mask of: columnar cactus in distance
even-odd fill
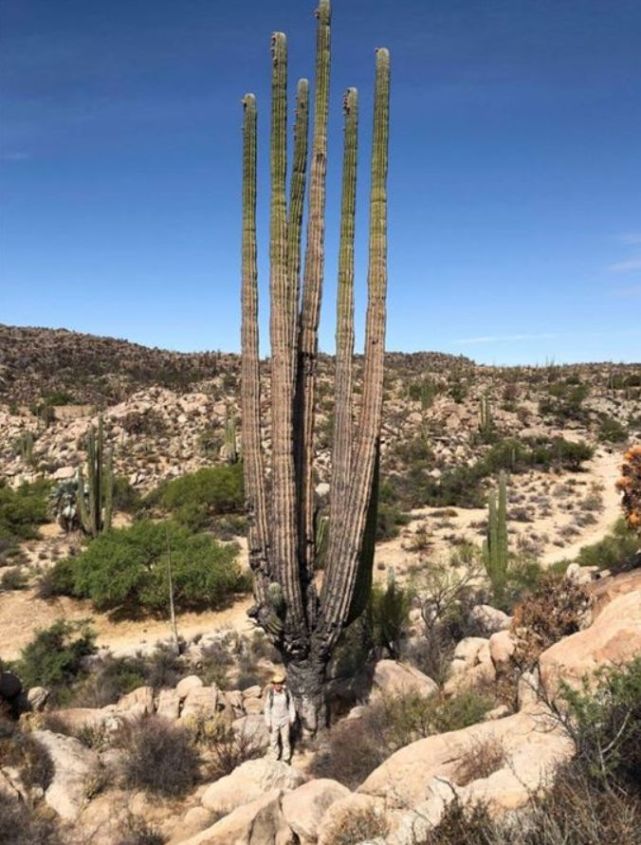
[[[309,85],[305,79],[298,83],[293,163],[288,205],[287,199],[287,43],[284,34],[275,33],[272,42],[270,274],[271,407],[271,484],[266,484],[266,461],[261,448],[261,389],[259,361],[256,227],[257,135],[256,99],[252,93],[244,97],[242,288],[241,438],[249,527],[249,558],[254,577],[255,606],[250,612],[278,647],[288,668],[289,683],[305,726],[313,732],[325,719],[324,688],[327,664],[343,630],[365,607],[370,585],[373,557],[382,407],[387,275],[387,190],[390,62],[387,49],[377,50],[371,187],[368,292],[362,404],[358,421],[353,418],[352,364],[354,339],[353,303],[358,113],[358,95],[354,88],[345,93],[345,135],[337,319],[335,423],[328,537],[319,528],[314,509],[313,464],[318,329],[323,277],[330,62],[330,1],[318,0],[316,82],[305,259],[301,287],[302,223],[306,183]],[[314,577],[318,538],[323,537],[324,576],[319,592]]]
[[[104,450],[104,423],[100,416],[97,430],[92,426],[87,437],[87,477],[86,482],[81,468],[78,473],[77,506],[81,524],[84,532],[94,537],[111,527],[113,495],[113,463],[111,450]]]

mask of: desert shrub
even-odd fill
[[[48,628],[37,630],[34,639],[22,649],[20,656],[14,667],[25,687],[42,686],[48,687],[55,693],[67,690],[82,670],[82,659],[95,652],[95,634],[85,622],[74,623],[63,620],[58,620]]]
[[[0,764],[17,769],[22,783],[29,789],[36,786],[46,790],[50,784],[54,773],[53,763],[47,750],[43,745],[30,735],[22,732],[16,723],[5,719],[0,719]]]
[[[116,845],[164,845],[166,838],[161,834],[159,830],[142,817],[129,813],[121,827],[121,830]]]
[[[590,595],[586,588],[554,573],[547,573],[542,576],[538,587],[519,604],[515,607],[512,626],[517,641],[513,660],[516,664],[523,667],[532,667],[542,652],[559,640],[580,630],[583,624],[591,602]]]
[[[216,780],[231,773],[237,767],[248,760],[254,759],[263,755],[264,749],[253,735],[236,730],[223,718],[202,717],[191,722],[189,726],[194,740],[204,759],[204,766],[208,780]]]
[[[403,644],[402,655],[440,685],[444,684],[456,644],[466,637],[478,633],[470,623],[470,611],[476,605],[485,601],[485,594],[479,586],[480,570],[477,551],[465,548],[447,563],[435,563],[415,574],[412,583],[412,589],[415,594],[415,601],[420,608],[426,635]]]
[[[406,632],[409,612],[412,600],[412,594],[406,587],[400,586],[392,576],[384,588],[379,585],[373,585],[370,596],[367,612],[367,617],[372,643],[375,648],[384,649],[393,657],[398,657],[400,653],[401,643]]]
[[[28,584],[28,579],[25,573],[18,567],[14,567],[4,571],[0,577],[0,591],[12,591],[25,589]]]
[[[624,667],[603,666],[591,682],[585,681],[582,689],[577,691],[566,686],[563,695],[570,708],[571,718],[567,723],[577,748],[577,764],[583,766],[588,774],[601,785],[616,783],[620,788],[636,794],[641,801],[641,656]]]
[[[483,806],[464,807],[455,799],[448,807],[439,825],[424,841],[424,845],[561,845],[601,845],[607,841],[626,845],[638,845],[641,841],[641,657],[625,667],[604,667],[591,684],[585,683],[581,690],[564,689],[567,708],[559,717],[575,743],[577,755],[558,771],[553,785],[544,794],[533,794],[525,811],[495,821]]]
[[[607,569],[615,573],[629,570],[639,565],[639,536],[627,526],[624,520],[620,520],[609,534],[596,543],[582,548],[576,560],[582,566],[597,566],[602,569]]]
[[[348,816],[342,816],[327,832],[326,839],[327,845],[358,845],[364,841],[387,836],[389,830],[389,826],[384,814],[372,807],[355,808]]]
[[[545,471],[555,468],[574,472],[579,470],[583,462],[590,459],[595,450],[584,442],[575,443],[559,437],[554,439],[540,438],[520,440],[512,438],[503,439],[494,444],[471,466],[463,465],[448,469],[437,480],[425,474],[407,502],[399,492],[399,499],[405,507],[431,506],[436,507],[458,506],[463,507],[484,507],[484,497],[483,482],[503,470],[513,473],[521,473],[533,469]],[[398,483],[395,478],[391,487],[398,489]]]
[[[130,483],[126,477],[117,475],[114,479],[112,496],[113,498],[113,510],[129,513],[135,513],[140,509],[142,502],[140,494]]]
[[[156,689],[175,687],[179,680],[187,674],[189,670],[171,647],[159,645],[152,654],[146,656],[140,655],[120,657],[108,655],[92,665],[91,670],[75,685],[71,702],[74,706],[91,707],[101,707],[117,702],[119,698],[141,686],[150,686]]]
[[[124,726],[117,742],[126,752],[123,764],[123,772],[126,785],[133,789],[141,789],[164,796],[178,797],[187,793],[198,780],[200,760],[188,730],[159,717],[147,717]]]
[[[48,508],[47,499],[49,491],[49,483],[44,481],[38,481],[31,484],[24,484],[15,490],[9,487],[4,481],[0,480],[0,562],[16,552],[20,541],[37,538],[39,525],[48,521]]]
[[[641,535],[641,445],[635,445],[625,453],[622,471],[622,476],[617,483],[617,487],[623,492],[623,510],[628,526]]]
[[[620,443],[626,441],[628,437],[628,431],[626,427],[613,417],[605,415],[600,418],[597,434],[599,441],[607,443]]]
[[[186,529],[169,522],[162,523],[142,520],[127,528],[113,529],[100,535],[80,555],[55,564],[53,580],[67,586],[72,572],[72,595],[91,599],[97,609],[106,610],[118,608],[129,613],[144,611],[155,613],[166,612],[168,605],[168,552],[170,548],[175,607],[180,610],[220,607],[236,593],[246,588],[246,583],[236,562],[237,546],[223,545],[210,536],[203,534],[193,535]]]
[[[382,695],[365,708],[362,717],[340,721],[330,731],[327,747],[319,752],[312,763],[311,770],[315,776],[333,778],[353,789],[398,749],[424,737],[460,729],[477,723],[493,705],[493,701],[477,692],[467,691],[448,698],[439,693],[427,698],[411,691],[396,696]]]
[[[491,737],[481,741],[477,741],[470,746],[461,760],[454,776],[454,780],[458,786],[464,786],[478,779],[486,778],[503,767],[506,759],[506,752],[500,740]]]
[[[377,512],[376,531],[376,540],[379,542],[392,539],[398,536],[401,527],[408,524],[410,518],[398,507],[391,502],[383,501],[379,501]]]
[[[56,829],[54,822],[47,818],[41,816],[29,805],[0,790],[0,845],[44,845],[62,845],[62,841]]]
[[[553,383],[548,386],[548,396],[539,401],[539,412],[543,415],[550,416],[560,422],[564,422],[570,420],[583,421],[587,420],[587,412],[583,404],[589,393],[589,386],[584,384],[576,384],[568,380]]]
[[[222,514],[241,513],[244,508],[243,475],[242,463],[204,468],[192,473],[163,483],[147,497],[147,504],[160,507],[173,515],[178,522],[194,530],[200,530],[210,525],[213,518]]]

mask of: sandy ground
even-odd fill
[[[61,598],[50,601],[38,599],[32,590],[0,593],[0,655],[6,659],[15,659],[23,647],[31,640],[36,629],[49,626],[57,619],[90,620],[97,633],[98,645],[109,646],[118,655],[152,650],[156,642],[169,636],[169,623],[162,620],[116,621],[92,609],[89,602]],[[402,531],[401,537],[378,545],[375,558],[375,579],[380,582],[385,580],[391,568],[401,577],[412,567],[429,565],[430,560],[447,559],[452,549],[452,535],[478,544],[481,540],[478,525],[487,515],[484,509],[451,509],[451,515],[445,518],[434,517],[434,507],[413,512],[412,522]],[[620,513],[619,496],[614,486],[619,474],[621,454],[600,452],[588,466],[582,478],[587,483],[597,482],[602,485],[603,507],[596,515],[596,522],[587,526],[571,541],[561,547],[550,541],[539,559],[547,567],[557,561],[575,557],[582,547],[598,541],[610,530]],[[228,608],[217,612],[183,614],[178,617],[178,632],[186,638],[220,629],[231,629],[248,633],[254,628],[246,613],[252,602],[251,597],[244,597]],[[70,542],[55,525],[42,526],[42,540],[28,545],[28,558],[35,563],[47,548],[57,547],[59,553],[66,554]],[[572,512],[557,512],[547,520],[537,520],[531,527],[541,533],[552,536],[563,524],[572,518]],[[410,550],[414,534],[419,524],[426,524],[430,530],[430,548],[420,552]],[[242,561],[247,557],[243,548]]]

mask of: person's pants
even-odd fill
[[[288,764],[292,757],[290,738],[290,725],[286,724],[279,727],[272,727],[270,735],[271,754],[276,760],[281,759]]]

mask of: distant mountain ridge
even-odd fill
[[[187,353],[146,346],[125,340],[60,329],[0,325],[0,398],[7,402],[32,403],[44,397],[66,392],[76,402],[106,406],[123,400],[140,388],[156,385],[179,390],[191,388],[196,383],[226,373],[233,377],[238,375],[240,363],[239,355],[217,351]],[[456,361],[473,367],[471,359],[438,353],[422,352],[412,354],[388,353],[389,365],[415,371],[428,369],[441,370]],[[322,354],[321,367],[325,367],[332,359]]]

